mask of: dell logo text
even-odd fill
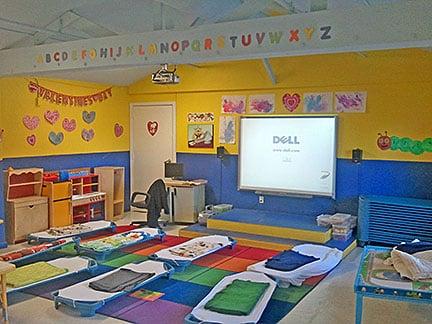
[[[273,136],[273,144],[281,143],[284,144],[300,144],[298,140],[297,141],[297,136]]]

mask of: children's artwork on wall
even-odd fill
[[[322,93],[305,93],[303,96],[304,108],[304,112],[309,113],[328,113],[332,111],[333,101],[332,103],[333,97],[331,92],[326,92]]]
[[[32,81],[29,81],[28,88],[29,91],[36,94],[36,105],[38,105],[38,99],[41,98],[44,100],[60,105],[79,106],[87,106],[97,102],[101,102],[108,99],[108,98],[112,97],[112,87],[103,90],[92,94],[82,96],[78,96],[70,95],[58,92],[39,85],[37,79],[36,82]]]
[[[88,129],[90,130],[84,129],[83,128],[81,135],[83,140],[87,141],[87,142],[91,141],[94,137],[95,133],[93,129]]]
[[[39,126],[40,120],[38,116],[32,116],[27,115],[22,118],[23,123],[27,129],[32,130],[36,129]]]
[[[274,112],[275,100],[275,95],[273,94],[262,94],[258,95],[251,95],[249,98],[249,109],[250,113],[272,113]]]
[[[0,144],[2,142],[4,133],[4,129],[0,129]]]
[[[63,142],[64,136],[65,135],[61,132],[56,133],[52,131],[51,130],[48,137],[51,143],[55,145],[58,145]]]
[[[297,93],[295,93],[291,95],[290,93],[287,93],[283,95],[282,100],[284,106],[288,111],[292,112],[296,110],[300,103],[301,99],[300,95]]]
[[[407,137],[388,136],[386,130],[383,135],[382,133],[378,133],[377,146],[382,150],[390,150],[394,151],[398,150],[404,152],[411,153],[415,155],[420,155],[426,152],[432,152],[432,138],[427,138],[421,141],[419,140],[414,140]]]
[[[366,108],[367,92],[335,92],[335,112],[365,112]]]
[[[94,111],[89,112],[87,111],[83,111],[82,114],[83,120],[88,124],[92,123],[95,119],[96,115],[96,112]]]
[[[213,148],[213,125],[209,124],[193,124],[188,126],[188,148]]]
[[[214,120],[214,113],[210,112],[205,112],[203,113],[188,113],[187,117],[187,121],[190,122],[213,122]]]
[[[44,113],[44,117],[46,121],[52,125],[53,125],[57,122],[60,117],[60,114],[58,110],[54,110],[52,111],[48,110]]]
[[[236,113],[241,114],[245,113],[246,109],[246,96],[222,96],[222,107],[221,112],[224,113]]]
[[[26,139],[27,143],[32,146],[34,146],[36,143],[36,137],[34,134],[29,136]]]
[[[236,137],[235,134],[236,130],[235,129],[236,124],[235,123],[235,117],[233,116],[221,116],[220,118],[219,139],[219,143],[224,144],[235,144]]]
[[[114,133],[116,137],[120,137],[123,133],[124,129],[123,126],[118,123],[117,122],[114,126]]]
[[[157,133],[159,125],[157,121],[148,121],[147,123],[147,127],[148,133],[152,136],[153,136]]]
[[[75,130],[76,128],[76,123],[75,119],[71,119],[65,118],[62,123],[62,125],[63,129],[69,132],[71,132]]]

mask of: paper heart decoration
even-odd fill
[[[31,145],[32,146],[34,146],[36,142],[36,137],[35,135],[31,135],[26,138],[27,143]]]
[[[71,132],[76,129],[76,123],[75,119],[71,119],[65,118],[62,123],[62,126],[66,131]]]
[[[55,110],[53,111],[47,110],[44,114],[44,116],[45,120],[51,124],[51,125],[55,124],[60,117],[60,115],[59,111]]]
[[[288,109],[291,113],[292,112],[299,106],[300,102],[300,95],[296,93],[292,95],[291,95],[288,93],[287,93],[283,96],[282,101],[283,99],[283,104],[287,110]]]
[[[114,133],[116,137],[120,137],[123,133],[123,126],[119,125],[121,124],[116,123],[114,127]]]
[[[89,124],[93,122],[94,121],[96,116],[96,112],[94,111],[89,112],[85,111],[83,111],[82,116],[83,120],[87,123]]]
[[[28,115],[27,115],[23,117],[23,122],[26,128],[30,129],[28,130],[33,130],[39,126],[39,121],[40,123],[39,117],[35,116],[32,117]]]
[[[52,131],[51,131],[48,136],[51,143],[55,145],[56,145],[60,144],[63,140],[64,138],[64,134],[61,132],[56,133]]]
[[[81,135],[84,140],[88,142],[92,140],[95,134],[94,130],[92,129],[89,130],[83,129]]]
[[[150,135],[154,136],[156,134],[158,130],[158,126],[159,126],[157,121],[148,121],[147,126],[148,131]]]

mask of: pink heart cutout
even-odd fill
[[[95,134],[94,130],[92,129],[89,130],[83,129],[81,135],[84,140],[87,141],[87,142],[92,140]]]
[[[34,146],[36,142],[36,137],[35,135],[31,135],[26,138],[28,144],[31,144],[29,145]]]
[[[300,95],[296,93],[292,95],[291,95],[288,93],[287,93],[283,96],[282,101],[283,99],[283,104],[287,110],[288,109],[291,113],[292,112],[299,106],[300,102]]]
[[[159,126],[157,121],[148,121],[147,126],[148,131],[150,135],[154,136],[156,134],[158,130],[158,126]]]
[[[30,130],[32,130],[38,127],[40,122],[39,117],[35,116],[31,116],[27,115],[23,117],[23,122],[26,128],[27,128]]]
[[[59,111],[55,110],[53,111],[47,110],[44,114],[44,116],[45,120],[51,124],[51,125],[55,124],[60,117],[60,115]]]
[[[124,127],[119,124],[117,122],[114,127],[114,132],[116,137],[120,137],[123,133],[124,129],[122,128]]]
[[[63,128],[67,131],[70,132],[72,132],[76,127],[76,121],[73,119],[71,119],[65,118],[62,123]]]

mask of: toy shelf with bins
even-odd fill
[[[72,185],[73,195],[83,195],[99,191],[99,176],[96,174],[87,174],[89,175],[78,176],[74,176],[70,177],[71,182],[72,180]]]

